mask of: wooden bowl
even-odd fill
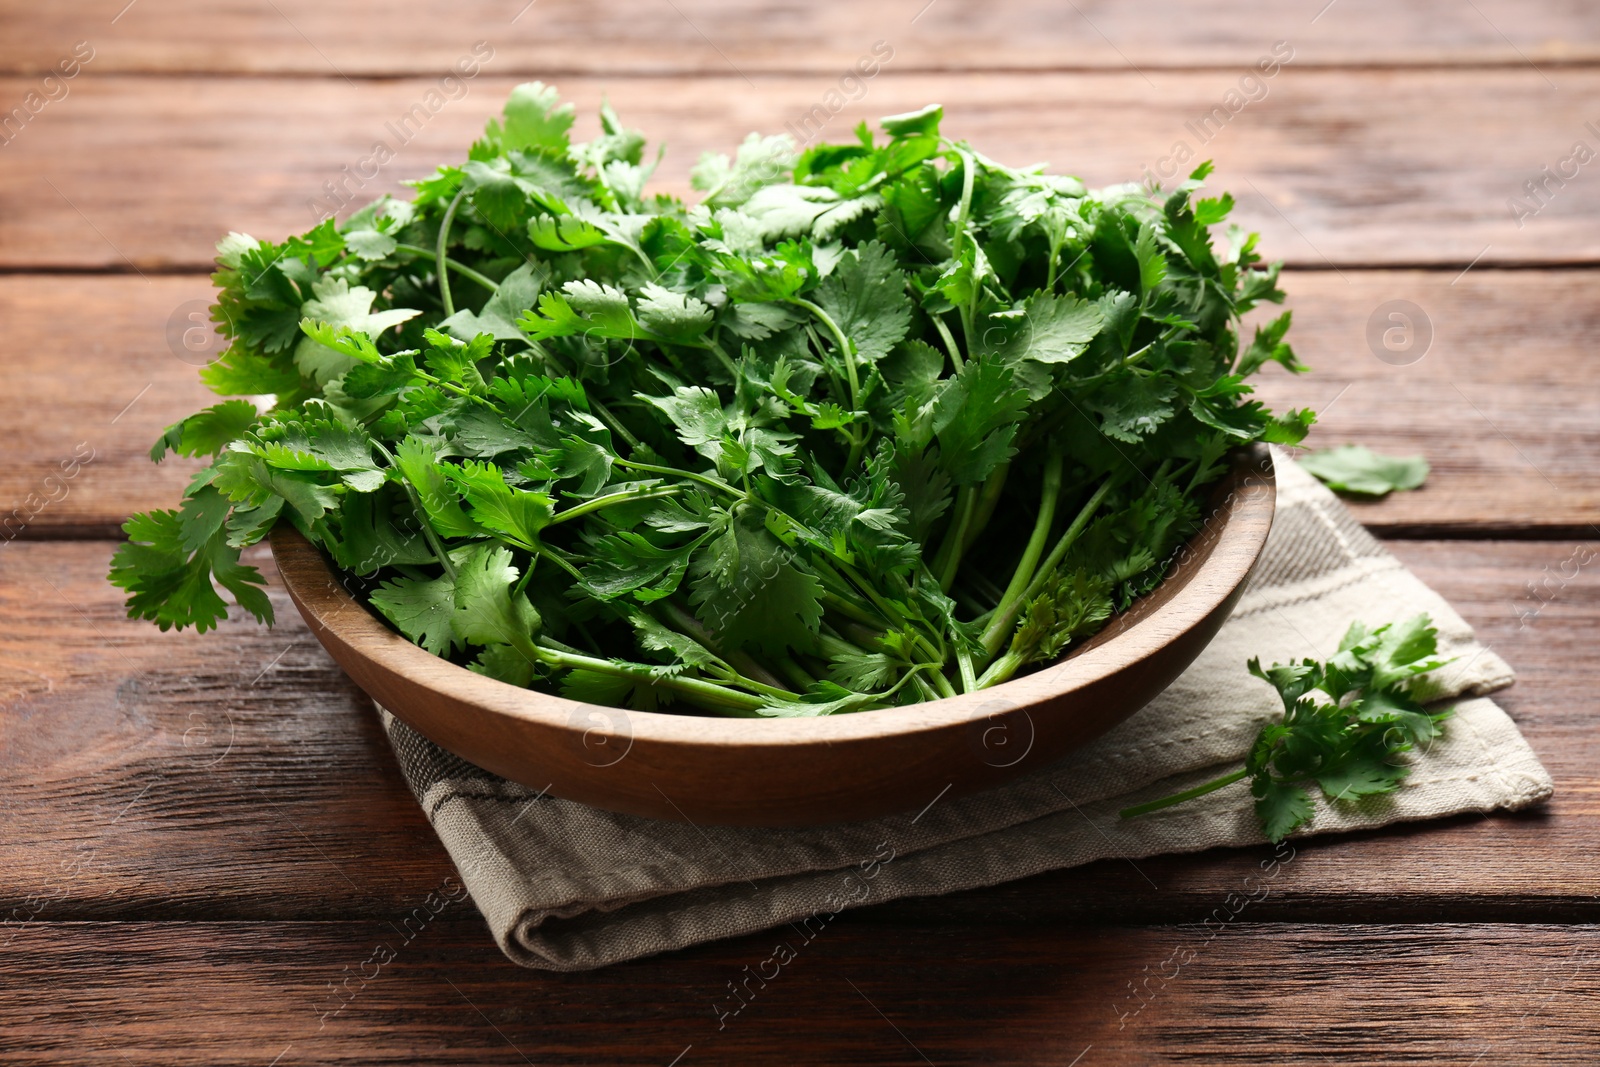
[[[1200,653],[1230,614],[1265,543],[1275,508],[1275,478],[1269,453],[1259,447],[1241,451],[1212,498],[1213,512],[1159,586],[1059,663],[993,688],[918,705],[811,719],[752,720],[634,711],[585,704],[501,683],[441,659],[408,642],[349,593],[318,549],[285,524],[272,533],[272,550],[290,595],[324,647],[361,688],[402,720],[446,749],[499,775],[566,799],[629,814],[697,823],[784,826],[848,821],[919,809],[946,791],[953,795],[986,788],[1057,759],[1131,716],[1173,681]]]

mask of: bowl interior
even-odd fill
[[[505,684],[436,657],[397,634],[348,590],[318,549],[286,525],[272,533],[273,552],[289,592],[319,640],[362,688],[405,722],[447,749],[502,776],[597,806],[669,818],[774,824],[859,817],[925,801],[918,785],[948,779],[965,791],[1003,780],[1103,733],[1142,707],[1190,663],[1226,619],[1259,555],[1271,523],[1275,493],[1271,454],[1259,447],[1238,452],[1230,471],[1214,490],[1208,520],[1180,552],[1162,583],[1057,663],[992,688],[920,704],[820,718],[755,720],[599,707]],[[998,761],[975,739],[1027,728],[1025,758]],[[619,750],[629,758],[606,761]]]

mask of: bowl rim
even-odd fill
[[[283,582],[313,630],[333,631],[355,653],[377,660],[404,680],[495,716],[552,729],[587,731],[601,727],[595,716],[606,719],[603,732],[625,732],[633,741],[672,745],[759,747],[831,746],[860,740],[904,737],[970,723],[1032,706],[1094,683],[1127,668],[1213,612],[1247,580],[1265,543],[1275,509],[1276,473],[1270,449],[1258,444],[1235,452],[1231,471],[1219,480],[1201,530],[1178,550],[1178,560],[1160,584],[1096,635],[1057,663],[990,688],[910,705],[815,717],[740,718],[647,711],[591,704],[498,681],[430,653],[398,633],[347,588],[321,550],[291,526],[281,522],[270,534],[270,545]],[[1139,607],[1182,576],[1181,585],[1145,612]],[[1184,557],[1203,545],[1198,562],[1186,571]]]

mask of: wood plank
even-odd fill
[[[1218,184],[1237,195],[1239,223],[1262,232],[1265,254],[1312,266],[1593,262],[1600,259],[1600,182],[1572,180],[1520,227],[1507,205],[1546,164],[1556,166],[1596,117],[1588,105],[1600,88],[1600,70],[1563,70],[1559,92],[1531,70],[1371,72],[1357,79],[1340,72],[1287,68],[1271,83],[1270,94],[1203,138],[1188,125],[1220,104],[1235,80],[1229,72],[1044,74],[1021,78],[973,74],[929,75],[887,70],[822,129],[829,138],[846,140],[851,123],[941,100],[950,105],[947,133],[973,139],[986,154],[1021,165],[1043,159],[1096,185],[1138,179],[1147,167],[1170,176],[1209,156],[1219,164]],[[48,106],[5,147],[9,164],[0,175],[0,266],[132,270],[206,269],[216,237],[231,229],[276,237],[315,222],[324,186],[361,167],[381,138],[398,154],[358,191],[361,197],[400,190],[399,181],[460,158],[488,115],[497,112],[512,80],[484,74],[461,101],[444,103],[404,145],[389,129],[434,86],[420,78],[358,83],[341,80],[105,76],[88,71],[65,100]],[[579,131],[592,131],[594,109],[607,93],[625,118],[672,147],[661,172],[661,187],[685,193],[689,168],[704,150],[730,151],[750,130],[777,131],[802,119],[830,87],[816,76],[729,77],[562,78],[560,85],[584,115]],[[0,100],[21,98],[33,85],[27,79],[0,78]],[[1192,154],[1187,163],[1163,163],[1180,143]]]
[[[386,906],[418,884],[436,884],[452,869],[399,773],[370,704],[330,662],[279,590],[274,603],[284,624],[276,630],[229,624],[209,635],[166,634],[123,618],[115,591],[103,582],[113,546],[106,542],[36,545],[14,542],[0,556],[0,695],[6,811],[4,915],[40,906],[47,917],[65,917],[81,899],[97,910],[139,900],[146,914],[182,914],[217,906],[252,916],[312,907],[314,916]],[[362,856],[348,846],[363,839],[374,850]]]
[[[1241,917],[1213,928],[884,928],[845,919],[798,945],[781,970],[773,960],[777,935],[745,938],[589,973],[554,975],[518,970],[498,954],[477,922],[452,921],[448,910],[407,941],[395,922],[326,924],[33,924],[2,950],[0,1049],[10,1064],[449,1064],[827,1064],[1146,1065],[1154,1063],[1403,1064],[1528,1063],[1590,1065],[1597,1047],[1600,931],[1593,927],[1419,925],[1334,927],[1258,924]],[[737,1015],[729,983],[746,981],[751,995]]]
[[[42,901],[42,918],[380,918],[438,885],[452,868],[404,786],[368,706],[321,652],[277,589],[280,624],[274,632],[237,620],[210,635],[166,634],[121,618],[120,599],[103,581],[109,543],[13,543],[0,551],[0,615],[12,623],[0,635],[0,788],[7,831],[0,840],[0,917]],[[1420,575],[1454,601],[1492,646],[1521,672],[1521,683],[1500,696],[1556,779],[1557,795],[1544,810],[1515,817],[1469,818],[1305,844],[1273,895],[1257,907],[1260,917],[1378,920],[1459,917],[1600,920],[1600,798],[1592,772],[1600,753],[1593,726],[1600,683],[1600,590],[1592,561],[1600,546],[1517,542],[1403,542],[1395,547]],[[1257,868],[1263,851],[1245,849],[1144,861],[1111,861],[987,891],[879,909],[880,922],[1198,921]],[[1564,587],[1558,576],[1588,558]],[[1540,583],[1540,600],[1528,600],[1528,582]]]
[[[1394,453],[1423,452],[1435,468],[1425,489],[1357,507],[1362,520],[1380,531],[1456,535],[1506,530],[1561,535],[1587,530],[1600,519],[1600,495],[1588,458],[1600,453],[1600,385],[1589,372],[1591,339],[1600,328],[1593,273],[1581,271],[1501,271],[1476,268],[1453,283],[1448,271],[1292,272],[1284,279],[1296,317],[1291,339],[1313,372],[1296,378],[1269,366],[1259,382],[1262,397],[1278,408],[1305,406],[1324,412],[1308,443],[1317,447],[1354,441]],[[173,506],[196,464],[176,458],[153,467],[146,452],[163,427],[217,399],[199,386],[183,345],[169,346],[167,323],[211,296],[203,277],[17,275],[0,287],[0,315],[12,328],[11,389],[0,397],[0,425],[10,461],[0,469],[0,530],[26,537],[115,536],[117,526],[133,511]],[[1430,351],[1414,365],[1395,366],[1375,358],[1365,336],[1370,317],[1391,299],[1410,299],[1429,314],[1434,336]],[[46,481],[84,448],[94,457],[60,485]]]
[[[5,538],[51,536],[119,536],[120,522],[135,511],[174,506],[198,463],[175,456],[157,467],[148,452],[165,426],[220,399],[199,383],[198,366],[221,346],[214,333],[204,335],[212,347],[195,355],[181,343],[183,331],[194,327],[186,313],[202,310],[216,294],[206,276],[96,277],[43,275],[9,277],[0,286],[0,314],[15,332],[16,352],[0,402],[0,437],[10,460],[0,472],[0,528]],[[176,344],[168,344],[168,324],[175,319]]]
[[[1600,536],[1600,484],[1593,475],[1593,458],[1600,454],[1600,385],[1589,371],[1591,341],[1600,325],[1600,308],[1592,272],[1496,271],[1476,268],[1462,275],[1449,271],[1288,272],[1283,283],[1295,320],[1289,337],[1311,372],[1295,377],[1273,364],[1257,380],[1259,396],[1276,410],[1309,407],[1320,415],[1305,444],[1309,449],[1356,443],[1394,454],[1424,454],[1433,468],[1423,488],[1375,502],[1351,501],[1358,518],[1380,534],[1412,536],[1517,535]],[[1385,348],[1384,333],[1409,329],[1390,338],[1406,352]],[[1416,320],[1410,327],[1396,326],[1391,313]],[[1280,313],[1270,307],[1257,320]]]
[[[677,0],[672,4],[617,0],[580,4],[449,5],[440,0],[408,4],[402,17],[372,0],[340,6],[288,0],[272,4],[170,0],[122,12],[127,0],[100,0],[70,7],[14,5],[7,18],[12,30],[0,44],[0,72],[44,73],[81,38],[94,42],[94,71],[288,73],[361,76],[442,72],[479,39],[492,44],[496,73],[714,73],[805,70],[837,75],[880,39],[893,43],[896,65],[908,69],[1039,69],[1198,66],[1248,67],[1280,38],[1294,43],[1297,63],[1377,65],[1489,63],[1553,65],[1597,58],[1596,17],[1591,7],[1574,3],[1483,0],[1465,7],[1441,2],[1401,5],[1372,0],[1345,0],[1325,10],[1326,0],[1247,9],[1225,2],[1114,4],[1089,0],[1065,9],[1037,0],[1007,0],[974,6],[911,0],[886,6],[843,2],[738,4],[729,0]]]

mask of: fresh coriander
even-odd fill
[[[1309,658],[1263,670],[1257,658],[1249,662],[1250,673],[1272,684],[1286,708],[1283,720],[1263,726],[1242,768],[1184,792],[1124,810],[1122,818],[1137,817],[1197,798],[1249,777],[1262,829],[1276,844],[1312,817],[1313,801],[1308,785],[1315,784],[1329,800],[1340,801],[1395,791],[1411,770],[1399,757],[1438,736],[1450,709],[1430,713],[1410,693],[1413,680],[1450,662],[1437,658],[1437,633],[1427,614],[1369,630],[1358,621],[1346,633],[1335,656],[1323,664]]]
[[[1233,200],[1197,197],[1209,163],[1169,193],[1128,185],[1092,191],[1075,179],[1004,166],[941,134],[938,106],[882,120],[882,134],[797,152],[785,137],[751,138],[734,159],[708,156],[694,171],[699,205],[645,191],[652,168],[643,139],[602,106],[597,139],[572,141],[573,113],[549,87],[521,85],[463,162],[415,182],[412,200],[385,199],[278,244],[232,233],[219,243],[215,320],[231,345],[201,376],[225,401],[169,427],[152,452],[205,459],[178,509],[134,516],[110,572],[136,618],[207,630],[227,615],[219,587],[262,621],[273,618],[260,575],[239,557],[281,521],[305,533],[390,624],[427,650],[494,678],[592,702],[748,716],[819,715],[904,704],[994,685],[1058,656],[1160,581],[1236,445],[1301,440],[1311,413],[1271,414],[1244,380],[1270,361],[1298,372],[1283,313],[1240,346],[1239,317],[1283,295],[1250,234],[1211,237]]]
[[[1336,491],[1365,496],[1383,496],[1393,491],[1405,491],[1421,487],[1430,472],[1429,464],[1422,455],[1399,457],[1383,455],[1360,445],[1346,445],[1302,455],[1299,460],[1302,467]]]

